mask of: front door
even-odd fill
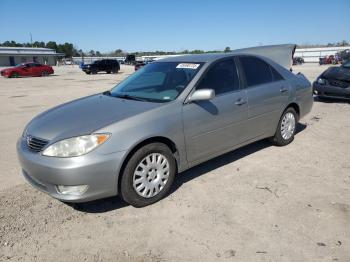
[[[183,113],[184,131],[186,143],[187,158],[190,163],[199,162],[230,148],[247,140],[246,131],[246,123],[248,112],[246,92],[240,88],[239,80],[236,66],[234,60],[230,58],[218,62],[212,65],[199,82],[195,89],[214,89],[216,94],[215,98],[209,101],[197,101],[183,105]]]

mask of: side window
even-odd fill
[[[217,63],[212,66],[205,74],[203,78],[200,82],[196,89],[214,89],[216,94],[216,95],[237,90],[239,90],[239,81],[236,67],[235,63],[233,59],[229,59]]]
[[[283,80],[285,79],[279,74],[281,73],[278,73],[276,69],[274,69],[271,65],[270,67],[273,78],[274,81],[278,81]]]
[[[247,56],[248,57],[241,57],[239,58],[243,68],[245,75],[247,86],[248,87],[263,84],[268,83],[273,81],[271,72],[270,67],[266,62],[260,59],[255,57],[251,57]]]

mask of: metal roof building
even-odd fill
[[[65,55],[61,53],[56,53],[56,51],[52,49],[46,48],[24,47],[0,47],[0,66],[13,66],[21,63],[30,62],[34,62],[51,65],[56,65],[57,57],[62,57]]]

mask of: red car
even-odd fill
[[[54,71],[52,67],[47,65],[43,65],[38,63],[30,62],[32,63],[24,63],[17,66],[11,68],[7,68],[0,71],[1,75],[5,77],[12,78],[22,77],[33,76],[47,76],[54,73]]]

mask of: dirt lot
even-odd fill
[[[96,201],[78,206],[69,206],[33,189],[22,178],[15,151],[15,144],[26,123],[38,113],[60,103],[108,89],[133,71],[131,67],[124,67],[118,75],[85,75],[77,68],[69,66],[55,68],[56,74],[47,78],[0,79],[0,133],[2,137],[0,147],[0,261],[227,261],[341,261],[346,262],[350,260],[350,104],[341,101],[315,102],[312,112],[302,121],[294,142],[289,146],[280,148],[272,146],[266,141],[258,142],[208,162],[179,175],[172,193],[165,199],[149,207],[138,209],[126,205],[117,197]],[[295,67],[295,71],[302,71],[312,82],[324,68],[314,64]]]

